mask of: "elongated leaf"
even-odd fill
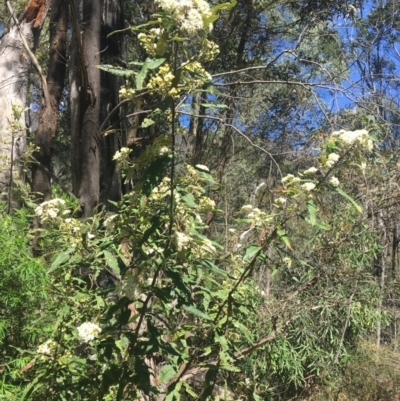
[[[201,264],[215,273],[219,274],[223,276],[227,276],[228,275],[226,271],[223,270],[218,267],[213,263],[207,260],[203,260],[201,263]]]
[[[254,245],[251,246],[247,248],[244,256],[244,260],[249,260],[251,259],[260,251],[261,247]]]
[[[228,108],[228,106],[224,104],[220,104],[206,103],[202,103],[201,105],[207,108]]]
[[[309,199],[307,202],[307,206],[309,213],[310,218],[309,219],[308,223],[312,225],[313,227],[316,223],[316,215],[317,209],[312,199]]]
[[[134,75],[137,73],[135,71],[126,69],[122,67],[104,64],[105,65],[98,65],[97,68],[115,75],[120,76],[128,77],[129,76]]]
[[[152,70],[157,68],[161,65],[163,64],[166,59],[167,58],[163,58],[151,59],[147,58],[144,63],[144,66]]]
[[[288,238],[286,234],[285,230],[280,229],[276,231],[281,240],[284,242],[288,249],[292,250],[292,248]]]
[[[218,11],[223,9],[228,10],[229,10],[235,7],[237,3],[237,0],[234,0],[230,3],[222,3],[211,8],[211,11],[214,13]]]
[[[203,312],[193,306],[189,305],[184,305],[183,308],[184,309],[188,312],[204,320],[212,321],[212,318]]]
[[[57,269],[58,267],[67,262],[70,258],[71,249],[68,250],[59,254],[53,262],[49,270],[48,269],[48,273],[50,273]]]
[[[143,84],[147,74],[147,70],[148,71],[145,65],[144,64],[141,70],[136,76],[135,81],[136,79],[136,88],[139,90],[143,89]]]
[[[357,203],[354,199],[341,189],[338,187],[336,187],[336,191],[345,198],[350,201],[357,210],[358,212],[362,213],[362,207],[359,205]]]

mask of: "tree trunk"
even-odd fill
[[[123,51],[124,47],[122,35],[117,34],[106,37],[113,31],[122,29],[124,25],[122,5],[122,0],[76,0],[74,6],[72,17],[73,34],[70,77],[71,87],[71,119],[73,186],[75,195],[79,198],[83,216],[88,217],[92,215],[94,209],[100,202],[107,206],[107,200],[118,201],[121,197],[121,181],[113,157],[114,153],[125,143],[121,138],[119,125],[120,117],[120,112],[115,113],[108,119],[110,112],[118,105],[119,99],[120,78],[102,71],[97,67],[101,62],[114,63],[123,58]],[[100,130],[102,123],[107,120],[103,130],[113,129],[115,133],[105,136]]]
[[[72,44],[76,50],[74,55],[72,67],[71,98],[71,120],[73,133],[72,144],[72,155],[74,175],[74,192],[79,198],[83,217],[90,217],[99,202],[100,182],[101,140],[99,133],[100,105],[100,71],[97,67],[100,63],[101,46],[100,45],[102,0],[78,0],[71,9],[76,14],[72,16],[75,33],[74,37],[76,42]],[[82,23],[78,27],[79,22],[77,16],[82,3]],[[80,29],[83,33],[81,37]]]
[[[121,179],[116,167],[116,163],[113,159],[114,154],[123,146],[126,146],[126,135],[122,135],[121,124],[121,118],[124,113],[124,106],[120,106],[117,111],[108,119],[110,112],[119,104],[119,91],[120,87],[123,83],[123,79],[115,75],[101,71],[100,122],[108,121],[103,130],[112,130],[112,134],[104,135],[104,132],[100,132],[102,144],[102,155],[100,186],[100,201],[105,207],[110,208],[108,200],[119,201],[122,195]],[[125,60],[124,41],[123,34],[119,33],[107,37],[110,33],[124,29],[123,8],[123,0],[104,0],[102,16],[101,45],[102,52],[101,59],[102,64],[118,64]]]
[[[12,18],[13,23],[8,33],[4,35],[0,43],[0,75],[1,79],[0,90],[0,107],[2,114],[0,121],[0,192],[4,193],[6,187],[10,191],[7,196],[10,206],[12,193],[11,188],[15,179],[23,177],[22,169],[18,166],[18,161],[24,153],[26,145],[26,138],[25,119],[23,111],[26,104],[28,73],[29,67],[37,39],[48,8],[48,0],[29,0],[23,15],[20,19],[21,23]],[[16,111],[18,107],[21,112]]]
[[[52,0],[51,5],[50,30],[50,46],[47,81],[50,104],[47,104],[45,97],[42,101],[39,113],[39,123],[34,142],[39,149],[34,153],[34,157],[40,163],[32,165],[32,190],[36,193],[44,200],[49,200],[51,196],[50,177],[47,171],[51,170],[51,160],[56,132],[58,123],[59,105],[63,91],[66,68],[66,46],[68,14],[68,3],[63,0]]]

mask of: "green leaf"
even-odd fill
[[[208,260],[203,260],[202,259],[201,264],[215,273],[219,274],[226,277],[228,275],[227,272],[221,269],[215,265],[215,264]]]
[[[182,199],[186,204],[188,206],[191,208],[195,208],[196,206],[195,199],[193,195],[189,193],[188,193],[183,196],[182,195]]]
[[[309,219],[307,222],[313,226],[316,224],[316,216],[317,208],[312,199],[309,199],[307,202],[307,206],[309,213],[310,218]]]
[[[169,365],[165,365],[161,370],[159,375],[158,377],[158,381],[163,383],[167,382],[173,378],[176,373],[176,370],[173,366]]]
[[[259,246],[253,245],[247,248],[244,256],[244,260],[248,260],[253,258],[261,249],[261,247]]]
[[[144,63],[144,66],[152,70],[157,68],[161,65],[163,64],[166,59],[167,58],[163,58],[151,59],[147,58]]]
[[[139,90],[143,89],[143,84],[147,74],[148,69],[147,68],[144,64],[141,70],[136,76],[135,81],[136,79],[136,88]]]
[[[167,41],[163,38],[161,38],[157,43],[156,54],[161,56],[162,55],[166,52],[167,45]]]
[[[136,73],[135,71],[126,69],[122,67],[105,64],[101,65],[97,65],[97,68],[110,73],[114,75],[126,77],[133,75],[137,74]]]
[[[285,231],[286,230],[278,229],[277,232],[278,235],[283,242],[284,242],[288,249],[292,250],[292,248],[288,238]]]
[[[145,118],[142,123],[140,127],[142,128],[146,128],[154,124],[155,123],[152,119],[146,118]]]
[[[48,269],[48,273],[50,273],[57,269],[58,267],[67,262],[70,258],[70,254],[72,251],[72,249],[68,249],[68,250],[59,254],[53,262],[49,270]]]
[[[357,203],[354,199],[341,189],[339,187],[335,187],[336,191],[345,198],[350,201],[360,214],[361,212],[362,214],[362,207],[359,205]]]
[[[212,321],[212,318],[206,314],[195,307],[191,305],[184,305],[183,308],[184,309],[188,312],[200,318],[205,320]]]
[[[225,9],[225,10],[229,10],[235,7],[237,3],[237,0],[234,0],[230,3],[222,3],[211,8],[211,12],[214,13],[215,13],[220,10]]]
[[[206,103],[202,103],[201,105],[207,108],[228,108],[228,106],[224,104],[218,104]]]
[[[113,255],[108,251],[104,250],[103,253],[107,264],[116,274],[120,274],[120,269],[117,260],[114,255]]]

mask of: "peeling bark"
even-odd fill
[[[1,112],[0,125],[0,192],[10,190],[15,179],[23,179],[23,172],[17,163],[25,152],[26,144],[26,134],[24,112],[17,118],[13,110],[16,104],[25,109],[26,102],[28,71],[31,60],[28,52],[33,50],[48,8],[47,0],[30,0],[18,24],[14,23],[8,33],[4,35],[0,42],[0,108]],[[8,198],[11,204],[11,192],[9,192]]]

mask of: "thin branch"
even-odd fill
[[[179,114],[186,115],[193,117],[209,119],[213,120],[218,121],[223,124],[223,125],[231,128],[240,135],[255,148],[256,148],[269,156],[276,166],[280,173],[280,169],[279,165],[274,158],[271,153],[257,145],[245,134],[243,132],[233,125],[225,122],[222,118],[206,115],[198,115],[182,111],[177,111]]]

